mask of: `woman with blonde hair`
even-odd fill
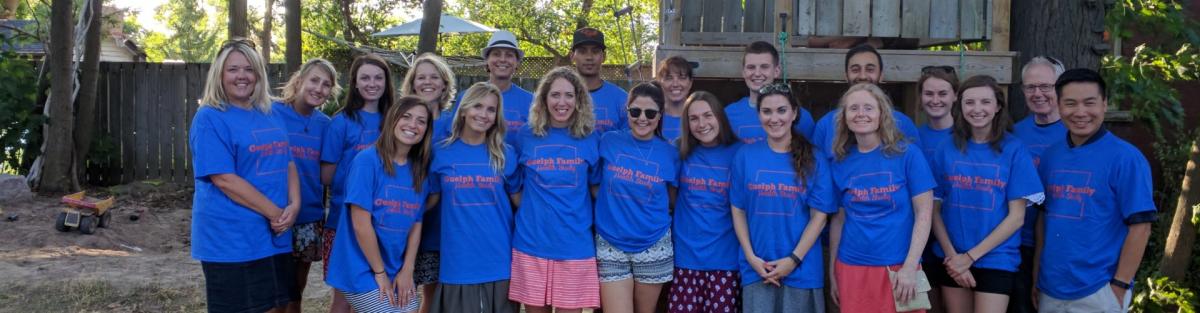
[[[431,152],[430,111],[419,98],[403,97],[387,113],[383,126],[385,133],[379,136],[374,144],[357,155],[350,166],[345,202],[348,209],[343,211],[333,250],[328,261],[330,270],[326,282],[344,296],[355,312],[415,312],[419,305],[413,277],[417,250],[416,244],[420,241],[423,214],[431,187],[427,178]]]
[[[192,156],[195,181],[191,230],[192,256],[201,262],[205,282],[208,312],[246,312],[281,311],[286,308],[295,279],[292,258],[292,237],[290,229],[301,209],[300,188],[297,171],[288,147],[288,135],[282,122],[273,116],[264,62],[250,41],[236,38],[223,45],[212,62],[202,100],[189,130],[189,145]]]
[[[350,164],[360,152],[370,147],[380,135],[382,128],[382,119],[397,99],[393,85],[393,77],[385,59],[373,53],[357,57],[350,67],[348,90],[343,100],[344,105],[334,117],[322,138],[321,155],[321,182],[330,187],[330,205],[322,238],[324,245],[323,258],[328,260],[341,217],[345,208],[346,187]],[[349,312],[350,308],[340,293],[334,293],[331,303],[331,311],[337,313]],[[329,262],[324,263],[327,278]]]
[[[431,131],[434,144],[440,142],[449,136],[453,112],[449,111],[456,93],[456,81],[453,73],[443,58],[433,53],[424,53],[417,57],[405,75],[400,88],[401,95],[418,97],[430,108],[432,125]],[[440,267],[440,210],[433,209],[427,212],[428,216],[424,217],[425,225],[417,261],[416,281],[423,288],[423,298],[421,312],[428,313],[439,279]]]
[[[293,229],[292,255],[296,264],[295,286],[291,294],[291,302],[288,307],[288,312],[300,312],[302,295],[305,288],[311,263],[323,260],[321,234],[325,217],[324,198],[324,190],[320,178],[320,163],[321,139],[331,119],[319,109],[332,97],[341,91],[337,81],[337,72],[329,61],[317,57],[303,64],[281,89],[282,97],[274,102],[272,113],[285,125],[293,160],[297,167],[301,189],[301,208]]]
[[[501,93],[497,86],[481,81],[468,88],[452,121],[451,133],[446,140],[436,143],[433,161],[431,165],[431,184],[439,195],[442,224],[441,241],[445,243],[441,252],[440,277],[431,308],[433,312],[517,312],[517,305],[508,299],[512,252],[513,208],[511,194],[518,192],[517,158],[513,149],[504,142],[506,130]]]
[[[599,167],[598,135],[594,133],[595,117],[591,99],[581,77],[570,67],[558,67],[546,74],[539,84],[530,112],[529,123],[511,139],[518,156],[518,175],[522,176],[522,192],[516,217],[513,241],[512,276],[509,298],[525,305],[525,311],[533,313],[552,312],[579,312],[584,308],[600,307],[600,290],[595,245],[592,233],[593,217],[593,201],[589,191],[591,185],[597,183]]]
[[[830,230],[830,247],[833,259],[831,273],[831,293],[844,312],[922,312],[929,307],[927,294],[929,286],[919,265],[920,256],[928,238],[931,221],[932,190],[936,185],[922,152],[909,146],[897,128],[890,101],[880,88],[872,84],[856,84],[843,95],[835,121],[832,170],[835,192],[841,208],[833,217]]]

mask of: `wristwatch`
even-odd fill
[[[1109,282],[1109,284],[1123,289],[1130,289],[1131,287],[1131,283],[1120,280],[1116,278],[1112,278]]]

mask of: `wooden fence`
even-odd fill
[[[681,16],[680,40],[682,44],[721,45],[741,45],[758,40],[773,42],[777,37],[779,13],[788,13],[788,32],[797,37],[819,36],[884,37],[975,40],[991,38],[992,5],[1003,6],[1006,12],[1008,0],[994,4],[992,0],[699,0],[693,1],[663,0],[662,7],[672,6]],[[664,29],[675,29],[664,25]]]
[[[100,64],[100,81],[98,87],[96,142],[112,155],[103,156],[108,162],[88,162],[86,169],[86,179],[89,184],[106,186],[145,180],[153,180],[189,185],[193,183],[191,157],[188,145],[188,129],[201,97],[210,64],[204,63],[116,63],[105,62]],[[267,67],[273,93],[286,79],[282,65],[274,64]],[[474,83],[487,80],[482,76],[461,76],[456,79],[460,91]],[[515,78],[514,83],[532,92],[536,89],[537,78]],[[621,80],[613,82],[627,89],[635,81]]]

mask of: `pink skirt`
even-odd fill
[[[575,260],[549,260],[525,254],[513,249],[512,272],[508,299],[530,306],[547,306],[565,309],[599,308],[600,304],[600,288],[597,264],[594,258]]]
[[[887,266],[862,266],[846,264],[838,260],[835,265],[835,277],[837,285],[840,308],[842,312],[866,312],[897,313],[893,297],[893,288],[888,275]],[[889,266],[894,270],[898,270],[902,265]],[[918,310],[913,312],[924,313],[926,310]]]

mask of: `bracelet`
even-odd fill
[[[963,253],[974,263],[975,262],[977,262],[977,259],[971,255],[970,255],[969,251]]]
[[[1110,279],[1109,284],[1123,289],[1127,289],[1127,290],[1131,288],[1131,283],[1120,280],[1114,277],[1114,278]]]
[[[797,267],[801,265],[802,261],[802,259],[794,253],[790,253],[787,257],[793,261],[796,265]]]
[[[372,270],[375,275],[382,275],[386,273],[385,271],[377,271],[377,272]]]

